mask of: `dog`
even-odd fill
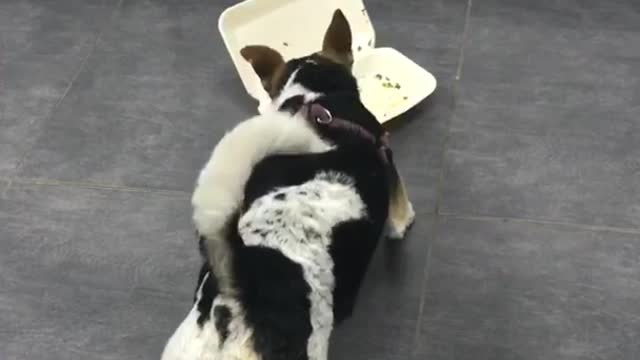
[[[284,62],[279,52],[264,46],[247,46],[240,53],[249,61],[272,100],[270,109],[239,124],[220,141],[200,174],[192,199],[196,229],[203,258],[192,309],[168,341],[162,356],[162,360],[327,360],[331,329],[351,314],[367,266],[381,237],[402,237],[413,221],[414,213],[394,164],[384,128],[359,100],[357,83],[350,70],[353,61],[349,24],[341,11],[336,10],[324,38],[322,52]]]

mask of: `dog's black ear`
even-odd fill
[[[272,84],[276,73],[284,66],[285,62],[281,54],[277,51],[269,47],[260,45],[252,45],[241,48],[241,54],[252,66],[254,70],[261,80],[262,85],[267,92],[271,93]]]
[[[330,24],[324,36],[322,53],[340,63],[349,66],[353,63],[352,46],[352,36],[350,26],[345,16],[341,10],[337,9],[334,13]]]

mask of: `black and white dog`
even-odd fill
[[[326,360],[332,327],[351,314],[362,279],[379,239],[385,235],[401,237],[413,221],[414,214],[388,148],[384,129],[359,100],[357,84],[351,73],[351,33],[344,15],[337,10],[327,31],[322,52],[285,62],[275,50],[262,46],[247,46],[241,53],[250,62],[273,100],[271,109],[238,125],[219,142],[201,173],[192,198],[194,217],[204,260],[200,273],[193,308],[169,340],[161,357],[165,360]]]

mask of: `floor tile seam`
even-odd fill
[[[440,167],[439,171],[438,180],[436,186],[436,196],[435,213],[437,214],[441,205],[444,185],[446,157],[449,146],[454,117],[455,118],[457,109],[460,81],[460,77],[462,73],[462,66],[464,54],[464,48],[466,44],[466,38],[468,31],[468,22],[470,15],[472,3],[472,0],[468,0],[464,15],[465,19],[460,40],[459,54],[456,66],[456,72],[452,81],[452,99],[449,105],[451,108],[451,112],[446,120],[446,124],[444,126],[445,136],[439,156],[439,163]]]
[[[625,227],[621,227],[569,222],[556,220],[522,217],[513,217],[482,215],[477,215],[466,213],[447,212],[440,211],[437,215],[439,218],[476,221],[493,222],[498,222],[525,223],[530,224],[563,227],[576,229],[585,231],[602,232],[610,232],[623,234],[640,235],[640,228]]]
[[[169,196],[174,197],[188,198],[190,196],[190,192],[180,190],[176,190],[148,187],[139,187],[110,184],[87,181],[69,181],[44,178],[12,177],[8,178],[0,177],[0,181],[5,182],[5,192],[10,188],[16,185],[47,186],[56,187],[64,187],[88,189],[122,192],[141,193],[145,193]]]
[[[439,220],[436,214],[433,218],[432,224],[433,228],[428,239],[429,243],[427,246],[425,257],[425,263],[422,270],[422,277],[420,287],[420,298],[417,316],[416,317],[416,323],[414,329],[414,333],[412,358],[417,359],[421,350],[421,346],[422,320],[424,313],[426,302],[426,294],[428,285],[431,253],[432,243],[437,240],[438,234]]]
[[[461,36],[458,59],[457,60],[456,73],[455,77],[457,81],[461,79],[464,63],[464,53],[465,47],[467,43],[470,24],[471,11],[472,7],[472,0],[467,0],[467,3],[465,9],[463,29]]]
[[[420,290],[420,300],[414,333],[412,358],[418,359],[421,349],[420,343],[422,328],[422,320],[424,313],[428,288],[430,264],[432,245],[437,239],[439,235],[439,225],[440,219],[438,215],[438,211],[442,198],[445,170],[445,163],[450,134],[450,129],[452,125],[456,110],[457,97],[459,90],[459,81],[462,75],[464,59],[464,49],[466,45],[469,28],[469,22],[472,5],[472,0],[468,0],[465,9],[462,33],[460,38],[459,53],[456,65],[456,69],[453,80],[452,91],[451,113],[446,121],[445,128],[445,138],[442,147],[440,157],[440,172],[436,186],[436,196],[435,215],[432,219],[432,229],[427,240],[429,241],[425,256],[425,263],[422,270],[423,275]]]

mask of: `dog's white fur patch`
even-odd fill
[[[328,355],[328,344],[333,325],[333,292],[335,281],[333,273],[333,261],[329,253],[332,237],[332,229],[339,223],[350,220],[363,218],[366,214],[365,205],[354,187],[353,180],[343,174],[332,172],[320,173],[316,178],[301,185],[281,188],[256,200],[240,219],[239,228],[242,239],[247,246],[264,246],[278,250],[302,267],[304,276],[311,289],[309,296],[312,332],[308,340],[308,355],[310,360],[326,360]]]
[[[215,148],[208,162],[200,173],[192,199],[194,211],[193,217],[197,231],[206,238],[214,271],[222,292],[231,291],[228,271],[229,251],[221,233],[225,224],[241,204],[244,198],[244,189],[253,168],[258,162],[273,154],[325,152],[332,146],[321,139],[304,118],[298,115],[291,115],[274,111],[251,118],[239,124],[222,138]]]
[[[197,307],[198,302],[201,300],[203,288],[209,274],[206,274],[196,294],[196,301],[187,316],[172,335],[165,346],[161,359],[162,360],[217,360],[213,357],[218,347],[218,337],[213,321],[206,321],[201,328],[196,322],[200,314]]]
[[[239,303],[232,299],[221,296],[215,298],[211,307],[210,318],[200,326],[197,322],[199,315],[198,304],[201,300],[204,284],[211,273],[207,273],[204,278],[196,294],[196,301],[187,316],[172,335],[165,346],[161,359],[162,360],[259,360],[259,356],[253,351],[252,332],[244,323],[242,309]],[[229,334],[224,343],[220,344],[220,336],[215,327],[214,308],[220,306],[226,306],[230,311],[232,316],[228,328]]]
[[[305,103],[311,102],[321,96],[322,94],[311,91],[301,84],[295,82],[295,79],[299,70],[299,68],[292,72],[292,73],[283,87],[279,94],[271,101],[270,105],[272,111],[277,111],[280,107],[286,100],[296,96],[303,95]]]

